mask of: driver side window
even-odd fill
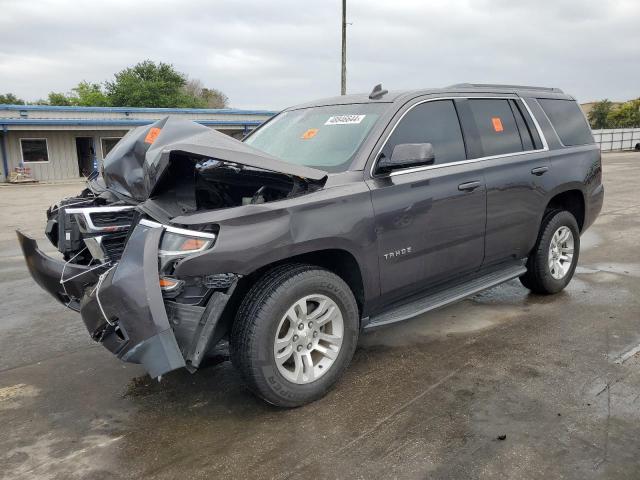
[[[404,116],[391,135],[382,150],[381,157],[390,158],[395,146],[399,144],[414,143],[431,143],[435,153],[435,159],[434,164],[440,164],[458,161],[466,159],[465,146],[456,110],[452,100],[440,100],[422,103],[414,107]]]

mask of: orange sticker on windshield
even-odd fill
[[[502,132],[504,129],[500,118],[498,117],[493,117],[492,120],[493,127],[496,132]]]
[[[320,129],[315,128],[311,128],[306,131],[305,131],[301,137],[301,139],[307,140],[312,138],[315,137],[319,130]]]
[[[160,133],[161,129],[156,127],[152,127],[149,131],[144,140],[145,143],[153,144],[156,139]]]

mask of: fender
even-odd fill
[[[173,222],[193,229],[193,225],[214,224],[220,229],[216,243],[210,250],[186,258],[176,265],[175,273],[179,276],[196,276],[218,273],[233,273],[241,275],[248,275],[267,265],[299,255],[330,249],[344,250],[354,257],[360,268],[366,299],[371,299],[379,295],[377,244],[373,211],[369,191],[364,182],[338,186],[308,195],[315,201],[302,204],[287,200],[260,205],[249,205],[220,211],[173,218]]]

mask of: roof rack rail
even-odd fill
[[[451,85],[445,88],[498,88],[517,89],[522,90],[541,91],[559,93],[564,93],[561,89],[557,88],[549,87],[543,87],[520,85],[496,84],[487,84],[465,83]]]

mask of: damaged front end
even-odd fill
[[[18,231],[18,236],[30,273],[38,284],[66,306],[79,312],[92,338],[124,361],[142,364],[152,378],[181,367],[194,371],[226,332],[226,322],[221,321],[225,308],[241,278],[232,272],[209,272],[205,275],[182,277],[176,276],[176,268],[183,260],[215,248],[217,236],[223,234],[217,225],[199,225],[192,230],[171,224],[171,218],[195,212],[265,203],[308,193],[322,187],[326,173],[307,168],[285,164],[222,134],[193,123],[168,119],[134,130],[124,137],[106,159],[102,176],[89,181],[88,188],[77,197],[63,200],[47,211],[46,235],[63,255],[60,260],[48,256],[38,249],[36,241]]]
[[[102,262],[93,257],[86,264],[75,263],[87,253],[88,246],[67,260],[58,260],[46,255],[38,249],[36,241],[18,231],[18,238],[30,272],[38,284],[66,306],[79,312],[92,338],[124,361],[142,364],[153,378],[177,368],[186,367],[192,372],[199,367],[206,354],[222,335],[218,322],[239,278],[233,274],[215,274],[206,276],[177,278],[173,275],[176,264],[190,255],[211,248],[215,242],[216,234],[180,229],[141,218],[127,234],[126,244],[117,258],[108,259],[104,241],[99,245]],[[93,216],[99,207],[90,207],[81,212],[66,213],[67,216]],[[89,245],[96,237],[89,236],[85,239]]]

